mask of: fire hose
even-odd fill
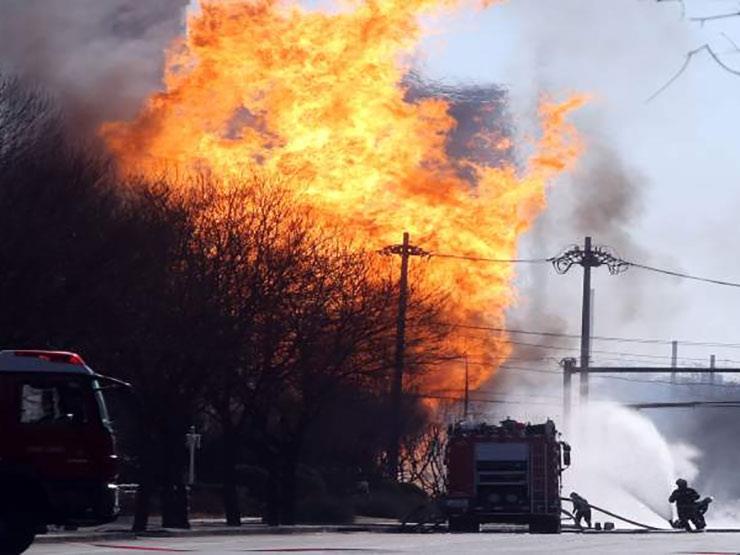
[[[588,507],[592,509],[627,523],[647,530],[651,530],[655,531],[660,530],[666,530],[664,529],[651,526],[638,522],[616,514],[612,512],[597,506],[587,503]],[[567,511],[563,510],[561,511],[570,517],[575,521],[575,517]],[[561,498],[562,501],[572,502],[572,500],[568,498]]]

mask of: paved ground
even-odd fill
[[[707,532],[702,534],[670,533],[657,533],[565,534],[558,536],[534,536],[527,534],[504,534],[498,533],[464,534],[319,533],[283,535],[260,535],[217,537],[147,538],[90,542],[37,544],[28,551],[28,555],[71,555],[187,552],[217,555],[241,553],[291,553],[314,554],[338,553],[355,554],[404,554],[409,553],[470,555],[495,553],[531,554],[573,553],[578,554],[627,554],[631,555],[654,554],[687,554],[707,555],[740,554],[740,533]]]

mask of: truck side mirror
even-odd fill
[[[90,377],[105,385],[96,387],[96,391],[103,391],[109,389],[120,389],[132,391],[133,389],[131,384],[121,380],[107,376],[102,375],[98,374],[91,374]]]
[[[563,468],[568,468],[571,464],[571,448],[569,444],[564,442],[561,444],[562,448],[562,452]]]

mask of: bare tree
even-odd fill
[[[696,57],[704,53],[708,55],[712,61],[724,71],[733,75],[740,76],[740,70],[733,67],[723,60],[724,53],[720,52],[709,43],[706,43],[686,53],[683,63],[676,73],[662,86],[647,99],[646,102],[652,101],[672,85],[688,68]],[[702,16],[690,17],[689,21],[698,23],[702,26],[709,23],[726,20],[740,16],[740,11],[739,11]],[[682,11],[682,18],[686,17],[686,6],[684,0],[654,0],[659,3],[668,2],[676,2],[680,3]],[[719,34],[728,42],[732,45],[732,54],[738,51],[738,45],[725,33]]]
[[[227,190],[203,182],[189,198],[195,220],[191,248],[200,254],[199,272],[221,312],[223,345],[211,362],[207,391],[208,410],[221,429],[225,505],[228,524],[239,525],[235,465],[246,448],[269,473],[266,519],[271,523],[295,521],[296,469],[313,423],[352,387],[384,395],[388,389],[395,329],[396,280],[379,266],[384,263],[376,255],[341,244],[330,230],[317,229],[310,214],[281,185],[257,176],[247,176],[238,186]],[[411,378],[436,350],[446,328],[435,319],[442,304],[440,295],[413,294],[409,312]]]
[[[406,481],[416,484],[428,494],[433,497],[437,497],[446,491],[446,471],[445,458],[447,443],[447,436],[446,425],[436,420],[430,422],[418,433],[411,437],[407,437],[404,443],[401,458],[401,464],[402,472]]]
[[[358,400],[375,419],[366,426],[367,443],[346,439],[349,465],[368,467],[380,458],[393,356],[397,298],[396,276],[386,260],[338,240],[341,234],[316,226],[314,217],[281,183],[253,174],[227,187],[205,174],[186,183],[120,179],[107,156],[90,141],[85,144],[71,138],[51,98],[6,78],[0,86],[0,230],[0,302],[0,332],[6,344],[80,351],[93,365],[135,384],[142,426],[130,437],[121,437],[127,478],[139,481],[134,529],[146,529],[154,495],[162,493],[163,521],[166,526],[188,527],[184,434],[196,421],[207,422],[218,435],[225,506],[229,524],[240,524],[237,464],[247,459],[259,463],[269,474],[266,516],[271,523],[295,520],[296,472],[299,462],[321,459],[306,441],[321,441],[327,415],[351,411],[348,400]],[[444,295],[423,289],[420,276],[411,291],[408,315],[408,391],[419,389],[417,379],[444,350]],[[410,395],[405,401],[410,436],[427,423],[417,397]],[[125,410],[115,423],[124,428]]]

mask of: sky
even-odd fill
[[[534,0],[512,0],[483,12],[468,11],[426,40],[418,60],[429,76],[451,82],[487,82],[504,84],[509,90],[513,123],[525,135],[536,125],[536,102],[544,93],[558,100],[574,92],[588,93],[590,101],[575,118],[587,149],[577,168],[552,186],[548,209],[522,242],[520,257],[553,256],[590,233],[595,243],[614,247],[622,257],[641,263],[740,283],[740,260],[733,247],[740,231],[740,164],[738,130],[740,119],[740,77],[723,70],[705,53],[695,55],[685,72],[667,89],[650,102],[646,101],[681,68],[689,51],[708,43],[728,66],[740,66],[740,17],[701,24],[690,18],[740,11],[740,1],[686,0],[684,15],[679,2],[564,0],[545,2]],[[604,267],[593,271],[595,295],[594,335],[740,343],[740,289],[697,283],[632,269],[622,275],[612,277]],[[510,312],[511,327],[573,333],[580,332],[581,270],[575,267],[567,276],[559,276],[548,265],[521,268],[518,278],[519,302]],[[661,359],[601,353],[593,362],[604,365],[641,361],[646,364],[669,364],[670,345],[653,346],[595,343],[594,349],[665,356]],[[692,366],[716,353],[719,365],[740,366],[740,349],[679,345],[679,356]],[[542,341],[549,344],[577,348],[577,342]],[[553,351],[554,356],[576,356],[577,351]]]

